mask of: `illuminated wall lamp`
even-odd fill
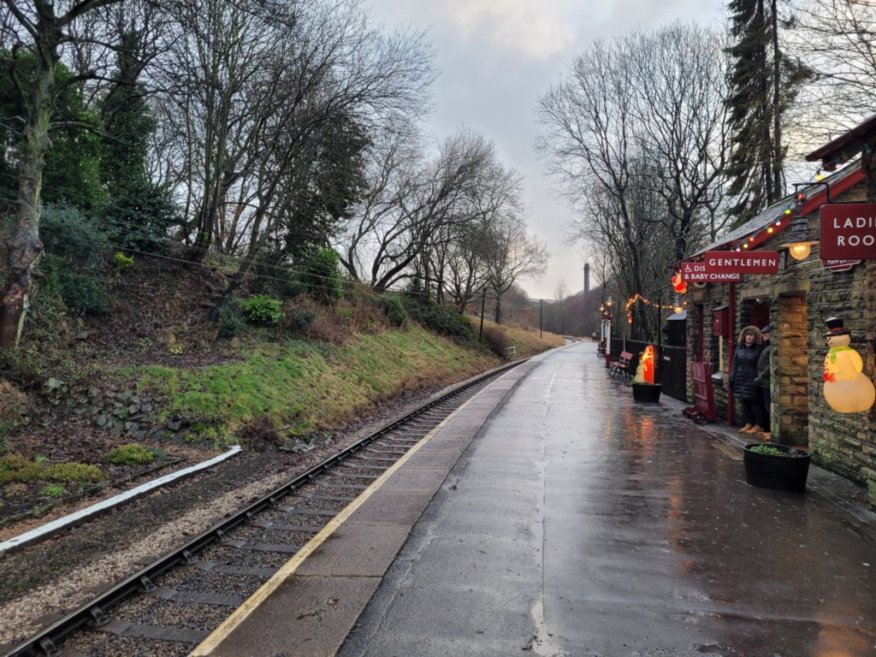
[[[818,244],[818,241],[801,241],[787,244],[788,251],[792,258],[798,261],[802,261],[809,257],[813,245]]]
[[[818,244],[818,241],[814,241],[808,240],[808,222],[806,217],[796,216],[791,221],[789,238],[793,241],[780,246],[787,249],[792,258],[798,261],[802,261],[809,257],[812,246]]]

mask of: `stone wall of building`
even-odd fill
[[[865,374],[876,381],[874,350],[876,346],[876,261],[865,261],[846,272],[833,272],[823,267],[817,244],[807,259],[798,262],[790,258],[783,246],[789,236],[783,231],[758,248],[782,252],[779,274],[766,276],[748,276],[736,286],[735,315],[732,319],[734,336],[751,321],[751,308],[768,300],[774,350],[771,390],[772,394],[771,432],[774,442],[809,446],[815,463],[868,487],[870,504],[876,508],[876,409],[865,413],[841,414],[830,408],[823,396],[823,364],[827,353],[825,320],[832,316],[840,317],[851,334],[851,346],[863,357]],[[710,285],[692,292],[693,307],[703,316],[703,352],[706,359],[717,361],[718,339],[712,335],[713,308],[728,301],[726,285]],[[832,202],[861,202],[865,198],[862,184]],[[818,240],[821,214],[817,210],[807,217],[811,239]],[[715,386],[716,407],[723,415],[727,408],[726,388]],[[695,354],[698,337],[694,330],[689,337],[689,354]],[[719,368],[725,374],[730,369],[726,348]],[[734,408],[735,424],[742,420],[738,402]],[[689,320],[689,327],[697,323]]]

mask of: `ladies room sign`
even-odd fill
[[[824,205],[821,209],[821,238],[820,251],[822,260],[876,259],[876,204],[850,203]]]

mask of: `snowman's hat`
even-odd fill
[[[842,319],[835,317],[831,317],[824,321],[828,330],[824,337],[843,335],[850,335],[850,332],[844,328],[843,321]]]

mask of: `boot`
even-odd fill
[[[753,425],[749,424],[751,423],[747,423],[737,431],[741,433],[749,433]]]

